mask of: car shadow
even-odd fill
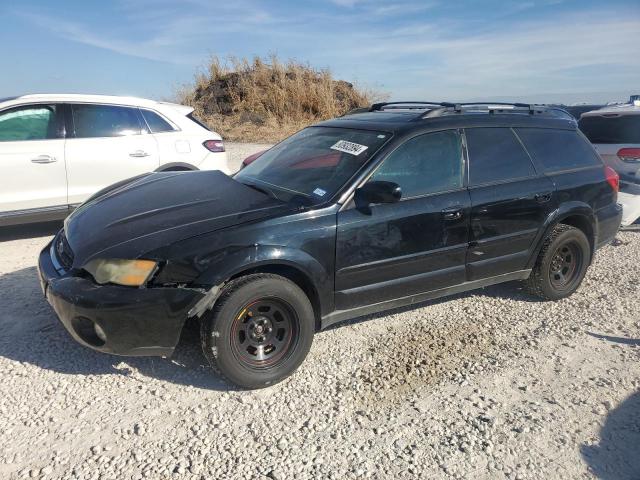
[[[619,337],[606,335],[590,332],[586,332],[586,334],[598,339],[605,340],[616,343],[635,346],[640,346],[640,339],[636,339],[624,337]]]
[[[178,384],[209,390],[230,391],[236,389],[215,373],[208,364],[200,348],[198,322],[187,322],[173,356],[169,359],[157,357],[122,357],[96,352],[75,342],[64,328],[42,295],[35,266],[0,275],[0,356],[18,362],[27,363],[40,368],[70,375],[142,375]]]
[[[0,227],[0,242],[23,239],[54,235],[63,227],[63,221],[52,221],[54,222],[49,222],[12,226],[8,226]]]
[[[580,453],[594,475],[603,480],[635,480],[640,479],[640,390],[627,397],[617,408],[610,411],[599,433],[600,441],[598,445],[582,445]]]

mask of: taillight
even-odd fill
[[[612,168],[608,166],[605,166],[605,176],[607,181],[611,187],[616,193],[619,192],[619,181],[620,181],[618,173]]]
[[[224,152],[225,150],[222,140],[208,140],[204,142],[203,141],[203,146],[208,150],[211,152]]]
[[[631,163],[638,162],[640,163],[640,148],[621,148],[617,153],[618,158],[625,162]]]

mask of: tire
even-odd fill
[[[281,276],[270,274],[251,274],[232,281],[225,286],[213,309],[201,319],[201,339],[204,355],[214,369],[231,382],[242,388],[250,389],[263,388],[281,381],[293,373],[304,360],[311,346],[315,329],[315,318],[312,306],[307,296],[295,283]]]
[[[585,275],[591,259],[591,246],[585,234],[577,228],[563,224],[557,224],[546,238],[529,278],[525,282],[525,288],[531,294],[545,300],[555,301],[569,296],[575,292],[580,285]]]

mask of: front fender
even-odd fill
[[[545,238],[550,234],[554,227],[565,219],[572,216],[577,216],[582,217],[591,228],[591,238],[589,238],[593,251],[596,241],[594,236],[597,231],[597,219],[591,207],[583,202],[574,201],[564,203],[558,208],[549,214],[533,243],[534,247],[526,268],[533,268],[540,251],[544,243]]]
[[[322,312],[330,311],[332,300],[332,276],[313,256],[302,250],[285,246],[269,245],[256,245],[232,252],[227,253],[210,262],[205,271],[194,280],[193,284],[212,286],[217,286],[242,273],[268,266],[280,265],[295,269],[306,278],[316,291]]]

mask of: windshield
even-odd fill
[[[267,192],[278,199],[286,201],[296,200],[308,205],[323,203],[336,194],[340,189],[375,153],[392,135],[384,132],[328,127],[309,127],[295,134],[266,152],[234,176],[236,180]]]

